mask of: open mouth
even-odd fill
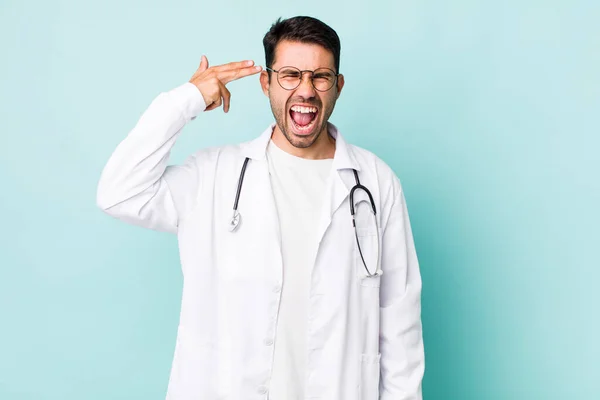
[[[311,106],[303,106],[295,105],[291,107],[289,112],[294,132],[299,135],[307,135],[312,133],[314,129],[317,116],[319,111],[318,108]]]

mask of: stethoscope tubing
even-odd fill
[[[377,220],[377,216],[375,203],[371,193],[365,186],[360,183],[357,170],[353,169],[356,184],[351,188],[349,196],[350,209],[355,236],[360,256],[366,271],[368,277],[375,277],[381,275],[382,271],[379,269],[381,253],[380,252],[380,238]],[[364,258],[358,237],[355,219],[354,192],[359,189],[364,191],[368,195],[375,222],[377,233],[377,255],[378,253],[376,268],[377,266],[376,272],[372,274],[367,267]],[[241,220],[241,216],[238,210],[239,201],[249,158],[246,157],[239,176],[235,199],[233,209],[233,215],[229,225],[229,231],[234,232],[238,227]]]

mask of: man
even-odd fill
[[[120,143],[105,167],[98,188],[98,204],[106,213],[139,226],[177,233],[184,279],[181,312],[167,399],[241,399],[420,400],[424,360],[420,314],[421,281],[404,197],[398,178],[388,166],[370,152],[347,143],[329,119],[345,83],[339,71],[340,44],[337,32],[315,18],[299,17],[277,21],[265,36],[266,70],[249,61],[210,67],[205,56],[190,81],[155,98],[128,136]],[[258,139],[238,145],[204,149],[193,154],[182,165],[168,166],[169,152],[184,126],[204,112],[221,107],[228,113],[230,102],[229,81],[260,73],[261,89],[269,98],[275,121]]]

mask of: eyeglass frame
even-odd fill
[[[289,91],[294,90],[298,88],[302,82],[303,74],[306,72],[311,72],[311,77],[310,82],[314,89],[318,91],[323,93],[328,91],[332,89],[336,84],[338,80],[340,73],[336,73],[333,69],[325,67],[320,67],[314,70],[300,70],[299,68],[292,66],[284,66],[278,69],[280,71],[265,66],[265,69],[278,74],[282,69],[287,68],[292,68],[300,71],[300,76],[298,85],[296,87],[289,89],[285,88],[279,81],[279,74],[277,77],[277,81],[280,86],[285,90]],[[314,83],[314,72],[321,69],[326,69],[332,72],[335,78],[334,82],[333,82],[332,86],[325,90],[321,90],[317,89]]]

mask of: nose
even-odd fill
[[[302,72],[301,80],[300,85],[296,88],[296,92],[300,97],[307,98],[312,98],[316,96],[316,91],[313,85],[312,80],[312,72]]]

